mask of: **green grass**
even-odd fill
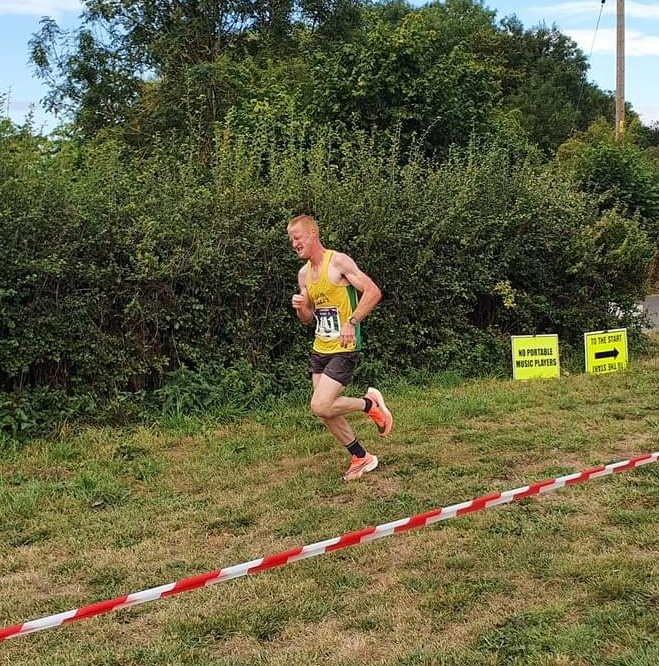
[[[9,625],[140,590],[453,503],[659,449],[658,358],[635,362],[626,372],[597,377],[574,375],[555,381],[522,383],[502,380],[441,381],[425,386],[401,383],[386,393],[397,420],[391,438],[381,441],[365,418],[351,419],[364,444],[381,458],[380,468],[357,483],[346,484],[340,479],[348,458],[301,405],[282,405],[231,425],[182,418],[161,428],[86,429],[54,441],[34,441],[23,448],[4,449],[0,464],[0,625]],[[4,642],[0,647],[0,663],[15,666],[271,666],[304,664],[410,666],[656,666],[659,655],[659,464],[617,475],[252,576]]]

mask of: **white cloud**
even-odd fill
[[[24,113],[34,109],[37,105],[33,102],[25,101],[12,101],[10,100],[7,106],[9,112],[20,113]]]
[[[649,125],[655,123],[659,123],[659,105],[640,105],[638,106],[634,105],[634,109],[640,116],[644,124]]]
[[[625,4],[625,17],[644,19],[659,19],[659,7],[656,3],[648,4],[637,2],[627,0]]]
[[[561,17],[589,16],[596,17],[600,9],[600,5],[591,0],[576,0],[572,2],[566,2],[550,5],[529,7],[527,11],[546,18],[548,10],[550,10],[555,22],[559,22]],[[630,0],[626,0],[624,10],[625,18],[640,19],[659,19],[659,5],[655,2],[651,4]],[[603,7],[603,14],[616,15],[616,0],[611,0]]]
[[[616,46],[616,29],[600,29],[593,44],[594,30],[582,29],[564,29],[563,32],[575,40],[585,54],[589,55],[592,47],[593,54],[615,54]],[[651,35],[635,30],[625,30],[625,56],[631,57],[638,56],[659,56],[659,35]]]
[[[560,17],[561,16],[579,16],[585,14],[592,14],[595,7],[599,12],[599,6],[596,7],[593,2],[578,1],[572,2],[564,2],[549,6],[539,6],[529,7],[526,11],[538,15],[546,16],[548,10],[551,10],[552,16]]]
[[[12,15],[57,16],[64,12],[78,12],[82,9],[80,0],[0,0],[0,15]]]

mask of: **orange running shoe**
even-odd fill
[[[377,426],[379,435],[383,437],[387,437],[391,430],[393,423],[393,418],[391,413],[387,408],[382,395],[377,388],[369,387],[364,397],[369,398],[372,403],[370,410],[366,414]]]
[[[359,479],[364,473],[372,471],[378,466],[378,458],[370,453],[366,452],[366,454],[362,459],[352,455],[350,466],[343,476],[344,481],[349,481]]]

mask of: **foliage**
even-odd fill
[[[502,19],[501,26],[507,38],[502,41],[506,65],[504,69],[503,92],[505,108],[519,110],[523,127],[530,138],[542,148],[553,151],[577,129],[583,129],[596,118],[604,117],[612,123],[614,112],[613,97],[587,81],[587,72],[589,68],[586,57],[573,40],[560,32],[556,26],[548,27],[543,24],[527,30],[516,17]]]
[[[635,135],[644,131],[637,125],[632,125],[625,141],[616,143],[605,125],[599,122],[593,124],[587,132],[572,139],[561,146],[559,157],[574,179],[578,188],[596,196],[601,211],[615,209],[631,217],[636,216],[641,227],[653,241],[659,240],[659,170],[648,149],[643,149],[634,141]]]
[[[109,131],[80,144],[66,139],[48,141],[7,125],[0,137],[0,241],[0,380],[6,393],[4,427],[18,433],[34,418],[20,405],[42,387],[69,397],[60,403],[75,411],[77,397],[94,395],[91,405],[79,404],[80,413],[116,418],[143,405],[157,405],[170,414],[261,403],[303,386],[308,333],[302,329],[288,307],[298,265],[286,242],[285,221],[301,209],[318,216],[326,244],[349,252],[383,289],[386,298],[365,325],[366,356],[358,380],[371,381],[392,372],[452,370],[466,374],[503,373],[507,333],[558,332],[567,344],[579,340],[584,326],[609,327],[619,322],[609,310],[612,300],[628,313],[642,293],[651,248],[636,219],[613,210],[599,216],[594,199],[573,189],[571,181],[542,165],[539,152],[520,138],[514,115],[502,116],[488,135],[440,162],[427,159],[421,146],[404,151],[395,138],[387,145],[376,133],[315,130],[294,117],[287,125],[235,115],[216,134],[208,166],[201,166],[199,150],[208,151],[206,142],[158,140],[148,152],[136,151]],[[7,415],[7,405],[17,405],[13,417]],[[133,408],[122,396],[134,394]]]
[[[175,127],[185,127],[191,103],[194,112],[208,124],[220,119],[227,110],[223,99],[222,60],[236,53],[249,58],[256,51],[265,55],[291,51],[294,24],[298,23],[314,34],[320,42],[339,40],[350,33],[359,22],[359,0],[287,0],[273,4],[259,0],[239,2],[201,0],[164,3],[157,0],[84,0],[81,27],[69,33],[62,31],[52,19],[43,19],[40,31],[31,40],[31,58],[41,78],[49,84],[46,106],[55,111],[67,111],[74,119],[79,130],[88,137],[100,129],[135,121],[135,109],[157,103],[154,131]],[[233,82],[240,88],[240,79]],[[216,68],[220,78],[214,76]]]
[[[396,372],[504,373],[508,333],[559,332],[565,345],[576,345],[584,327],[640,326],[633,314],[644,289],[653,238],[659,233],[659,192],[654,130],[632,121],[628,143],[614,146],[605,120],[565,143],[565,138],[611,110],[611,98],[587,81],[587,61],[574,42],[554,27],[525,29],[514,16],[495,22],[495,13],[476,0],[453,0],[416,7],[399,0],[371,4],[355,0],[287,0],[283,2],[84,0],[81,26],[69,34],[48,18],[32,41],[32,61],[49,88],[46,104],[72,121],[48,140],[0,119],[0,429],[18,438],[57,427],[75,416],[114,421],[156,411],[173,420],[204,412],[223,420],[306,386],[304,359],[309,340],[288,307],[297,264],[285,241],[285,222],[293,213],[310,212],[320,220],[325,243],[351,253],[384,289],[385,301],[369,318],[364,332],[367,351],[356,380],[373,381]],[[561,143],[556,164],[546,158]]]
[[[451,144],[463,144],[472,131],[480,132],[488,126],[490,115],[499,101],[500,64],[497,52],[497,36],[492,21],[492,13],[471,2],[448,2],[444,4],[431,4],[414,11],[409,11],[393,18],[386,6],[377,6],[367,15],[363,39],[345,44],[330,54],[320,53],[313,60],[312,85],[314,93],[309,102],[309,113],[315,122],[347,120],[364,129],[376,127],[387,132],[399,127],[404,135],[421,135],[429,149],[445,151]]]
[[[519,110],[524,132],[544,149],[553,150],[575,129],[582,129],[597,116],[612,114],[612,98],[587,81],[587,62],[575,43],[555,28],[538,27],[527,31],[514,17],[495,23],[495,13],[474,0],[454,0],[417,7],[395,0],[372,4],[354,0],[287,0],[274,5],[261,2],[180,2],[85,0],[81,27],[71,33],[63,32],[52,19],[46,19],[31,43],[33,64],[48,86],[47,106],[73,119],[76,132],[88,137],[103,128],[120,127],[133,144],[150,147],[153,137],[166,132],[202,134],[210,147],[216,123],[225,123],[231,114],[270,118],[285,125],[290,112],[315,125],[342,123],[346,131],[354,127],[369,131],[376,126],[385,136],[400,131],[405,140],[423,136],[425,150],[444,154],[452,144],[465,145],[471,133],[488,132],[497,112]]]

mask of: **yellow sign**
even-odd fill
[[[560,376],[558,335],[554,334],[544,334],[542,335],[529,335],[511,336],[512,347],[513,379],[518,380],[556,378]]]
[[[605,331],[588,332],[584,334],[585,359],[586,373],[601,374],[617,371],[626,368],[628,357],[627,332],[625,328]]]

